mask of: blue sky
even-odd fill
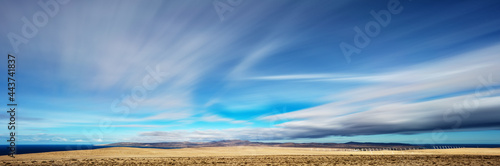
[[[98,144],[118,142],[205,141],[228,139],[242,139],[256,141],[333,142],[361,141],[365,142],[444,143],[500,143],[500,54],[500,3],[496,1],[426,1],[422,0],[338,1],[313,0],[309,1],[248,1],[203,0],[85,1],[40,0],[53,6],[45,8],[36,1],[19,1],[0,1],[0,32],[3,36],[0,45],[3,54],[11,53],[17,56],[17,136],[18,142],[25,144],[66,144],[75,143]],[[370,42],[346,58],[341,48],[343,42],[356,47],[357,27],[367,34],[366,26],[376,24],[367,31],[378,32],[369,38]],[[391,13],[384,27],[370,12],[392,11],[399,11]],[[12,34],[22,37],[26,41],[12,45]],[[36,32],[27,30],[23,17],[36,28]],[[8,130],[3,128],[0,137],[7,139]],[[7,122],[7,114],[3,114],[0,119]],[[8,64],[4,57],[0,63]],[[4,81],[0,86],[7,87]]]

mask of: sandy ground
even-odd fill
[[[8,156],[0,156],[0,164],[3,165],[448,165],[500,165],[500,148],[480,148],[446,149],[408,150],[404,151],[346,151],[342,149],[316,148],[260,147],[216,147],[172,149],[135,148],[119,147],[107,148],[91,150],[64,151],[15,155],[15,159]]]

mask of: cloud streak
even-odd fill
[[[191,140],[242,139],[268,140],[277,139],[317,138],[332,136],[345,136],[391,134],[412,134],[430,132],[437,130],[457,131],[470,130],[500,129],[500,120],[496,117],[500,116],[500,92],[498,88],[500,84],[499,75],[493,71],[500,71],[498,54],[500,47],[496,46],[428,63],[395,69],[395,72],[376,73],[369,77],[355,77],[350,81],[366,81],[371,82],[356,89],[346,91],[335,96],[339,101],[301,110],[262,117],[259,120],[272,121],[279,119],[289,120],[268,128],[238,129],[194,131],[152,132],[140,133],[140,135],[170,140],[178,136]],[[316,79],[331,76],[327,74],[314,74],[312,75],[293,75],[262,77],[258,80],[269,81],[300,79]],[[419,101],[421,99],[441,95],[445,95],[438,98]],[[464,91],[467,94],[455,95],[449,93]],[[340,81],[327,79],[321,81]]]
[[[423,0],[409,3],[401,1],[405,11],[392,17],[390,26],[384,27],[359,56],[352,56],[352,62],[348,65],[337,46],[339,42],[353,39],[353,28],[374,20],[369,12],[387,8],[387,4],[368,0],[362,2],[340,1],[324,1],[320,0],[302,1],[277,0],[273,1],[244,1],[221,22],[213,7],[213,1],[177,0],[168,1],[154,0],[140,1],[89,0],[72,2],[61,7],[59,13],[26,44],[22,46],[19,58],[19,95],[25,111],[20,117],[28,134],[35,135],[39,130],[49,134],[64,133],[56,136],[70,142],[77,140],[87,141],[83,134],[75,131],[97,131],[92,140],[101,142],[132,140],[134,134],[159,141],[174,140],[252,139],[257,140],[272,140],[337,136],[358,136],[363,135],[424,133],[439,128],[446,129],[491,131],[498,127],[497,121],[487,114],[497,116],[500,62],[498,41],[500,29],[498,3],[493,1],[469,2]],[[0,33],[20,32],[23,22],[19,19],[40,10],[36,2],[0,1],[0,21],[6,24],[0,27]],[[161,74],[161,82],[139,102],[131,101],[135,88],[143,84],[143,78],[151,73],[145,68],[158,66]],[[110,122],[117,130],[99,135],[102,122]],[[479,103],[473,111],[461,112],[455,107],[464,106],[464,99],[470,105]],[[0,40],[0,48],[12,48],[7,40]],[[275,107],[285,107],[281,113],[269,113]],[[53,141],[48,137],[34,142]],[[479,86],[479,95],[474,95]]]

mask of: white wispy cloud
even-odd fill
[[[370,77],[356,78],[357,81],[373,81],[377,83],[366,85],[331,96],[339,101],[307,109],[281,114],[262,117],[261,119],[267,120],[279,117],[284,117],[295,120],[277,125],[289,129],[309,129],[296,136],[311,137],[320,137],[332,135],[356,135],[375,134],[398,133],[403,132],[410,133],[430,131],[438,128],[449,129],[455,125],[453,121],[460,121],[460,128],[473,128],[480,129],[486,127],[499,127],[500,123],[497,118],[491,118],[498,115],[500,109],[498,91],[491,91],[500,84],[499,74],[495,72],[500,70],[499,46],[495,46],[453,57],[399,69],[392,72],[380,74],[374,74]],[[455,117],[464,109],[468,109],[470,117]],[[471,103],[476,104],[475,108],[464,108],[456,109],[456,105],[466,105],[470,107]],[[417,100],[440,95],[444,95],[436,99],[429,98],[426,102]],[[467,93],[466,95],[452,95],[458,92]]]
[[[280,139],[285,137],[287,132],[283,129],[277,128],[236,128],[232,129],[224,129],[220,130],[216,129],[210,130],[185,130],[165,131],[145,132],[139,133],[139,137],[133,138],[133,140],[141,142],[148,141],[158,142],[179,141],[203,141],[224,140],[233,139],[256,140],[261,140]]]
[[[158,140],[176,140],[179,136],[187,140],[245,139],[276,139],[317,138],[331,136],[343,136],[389,134],[397,133],[406,134],[429,132],[436,129],[451,130],[479,130],[500,128],[500,121],[496,117],[500,116],[500,100],[498,87],[500,83],[500,77],[496,71],[500,71],[499,55],[500,47],[495,46],[464,54],[412,66],[395,69],[391,72],[375,73],[369,77],[357,77],[350,80],[355,81],[367,81],[371,83],[332,96],[339,101],[301,110],[260,117],[259,120],[272,121],[279,119],[287,119],[286,123],[282,122],[268,128],[236,129],[193,131],[172,131],[144,132],[139,135]],[[305,79],[315,79],[329,76],[328,75],[293,75],[265,77],[260,80]],[[265,133],[270,132],[268,136],[263,136],[258,133]],[[325,81],[339,81],[329,79]],[[460,92],[466,94],[452,94]],[[443,95],[437,98],[428,98]],[[430,99],[418,101],[426,98]]]
[[[235,119],[221,117],[217,115],[213,115],[213,114],[211,115],[203,115],[200,119],[201,121],[210,122],[226,122],[238,124],[241,123],[251,124],[249,122],[241,120],[233,120]]]
[[[20,71],[23,77],[26,106],[39,109],[25,109],[26,114],[19,115],[25,129],[60,131],[79,129],[96,129],[101,121],[112,120],[113,126],[136,131],[140,128],[168,128],[170,123],[178,123],[186,128],[196,128],[193,122],[220,122],[238,126],[269,121],[277,122],[267,128],[242,128],[218,130],[187,130],[141,132],[141,136],[157,140],[267,139],[326,137],[332,135],[358,135],[425,132],[437,128],[450,128],[458,117],[463,119],[460,128],[474,130],[498,127],[498,121],[493,118],[498,115],[498,94],[500,63],[500,47],[491,42],[500,28],[500,19],[471,19],[491,12],[487,6],[495,2],[483,2],[479,5],[473,5],[469,2],[458,2],[444,10],[429,12],[413,8],[405,3],[405,12],[392,18],[392,20],[360,55],[353,56],[353,63],[350,67],[336,60],[344,58],[334,47],[339,40],[352,40],[353,35],[352,27],[372,20],[366,6],[334,1],[304,1],[291,3],[287,1],[248,1],[233,11],[226,21],[221,24],[211,1],[146,1],[74,1],[61,7],[58,15],[50,19],[46,27],[40,29],[37,36],[22,47]],[[160,69],[162,80],[155,89],[147,91],[146,98],[124,115],[108,109],[113,101],[132,94],[134,87],[141,86],[144,77],[148,75],[147,66]],[[0,27],[2,33],[19,32],[22,23],[18,18],[31,15],[39,9],[36,2],[20,2],[18,6],[2,0],[0,7],[5,16],[0,18],[7,25]],[[244,111],[255,118],[273,104],[302,102],[320,106],[272,115],[262,115],[256,120],[242,120],[216,112]],[[458,103],[471,98],[476,99],[481,104],[466,118],[456,112],[446,120],[441,116]],[[82,139],[57,135],[35,141],[65,141]],[[93,141],[123,140],[128,139],[109,134]],[[491,95],[474,96],[473,92],[478,86],[483,87],[481,93],[496,92]],[[464,50],[475,50],[458,55],[452,55]],[[492,46],[484,49],[476,50],[476,46]],[[2,46],[11,47],[5,41]]]

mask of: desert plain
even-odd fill
[[[355,151],[351,149],[315,148],[271,147],[239,146],[233,147],[213,147],[170,149],[116,147],[88,150],[63,151],[39,153],[23,154],[16,155],[16,159],[8,156],[0,156],[0,165],[117,165],[264,165],[268,166],[275,165],[500,165],[500,148],[475,148],[441,149],[400,150],[362,151]]]

